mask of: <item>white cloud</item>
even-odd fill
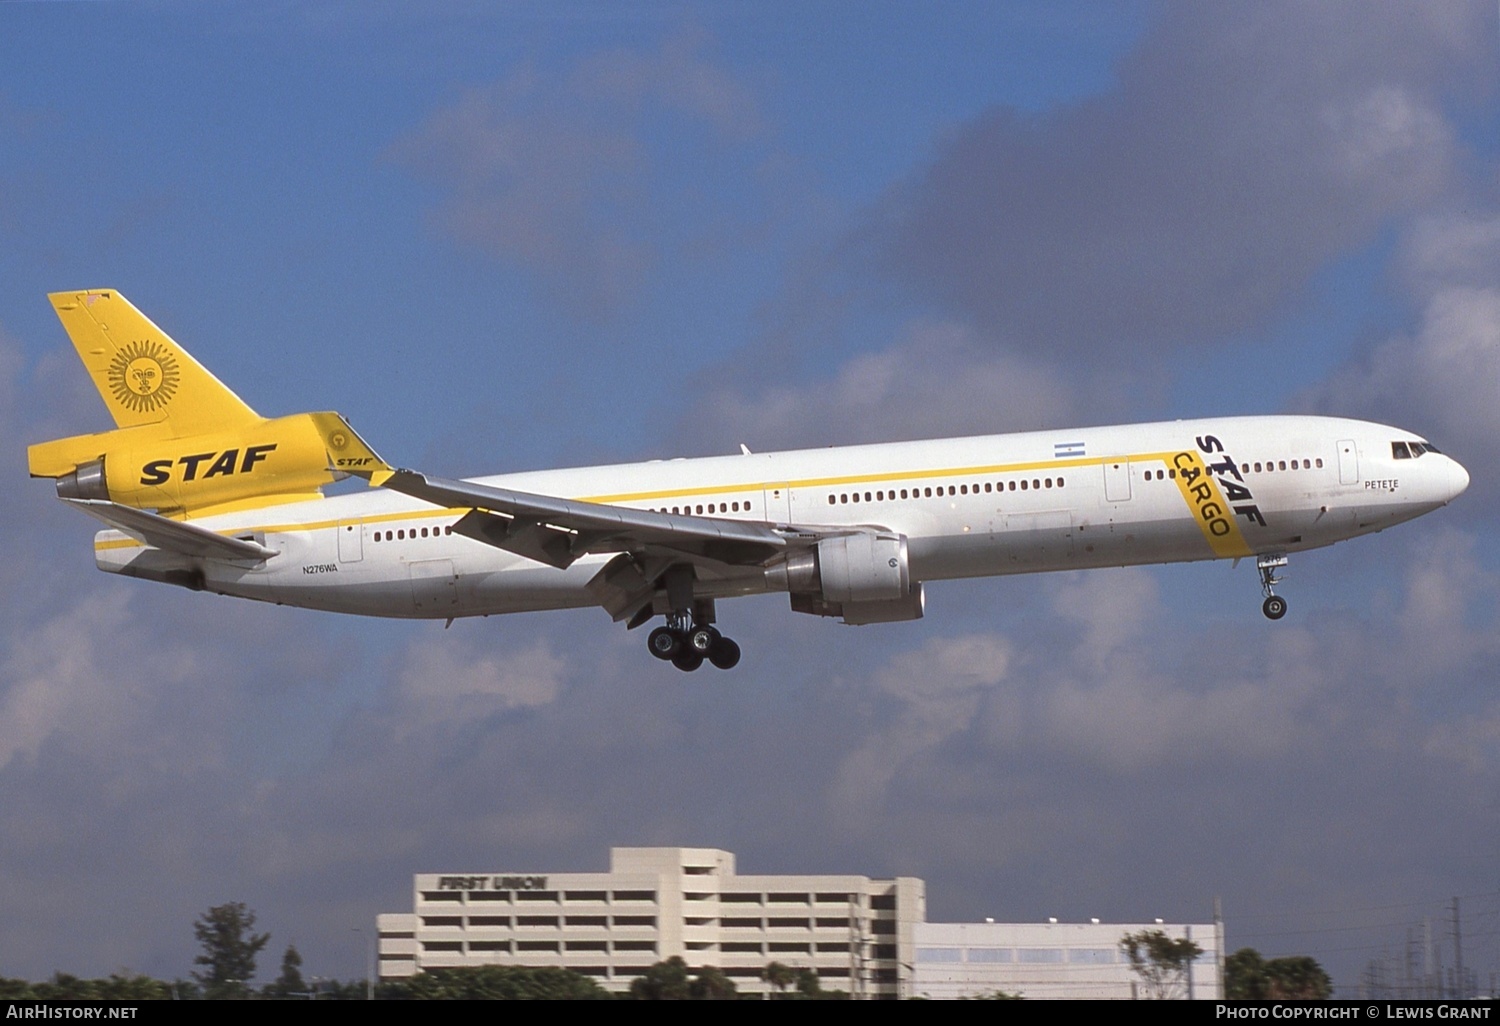
[[[827,377],[779,379],[751,395],[743,393],[732,378],[727,386],[711,387],[686,422],[705,449],[724,451],[743,441],[758,449],[899,440],[1051,427],[1068,423],[1083,416],[1079,393],[1090,393],[1091,380],[1085,371],[1071,378],[1051,366],[1009,353],[987,350],[971,331],[951,323],[914,324],[891,346],[851,357]],[[1104,416],[1111,400],[1102,397],[1086,416]]]
[[[900,703],[887,726],[842,759],[828,794],[832,812],[841,822],[867,824],[878,808],[892,779],[907,770],[908,761],[968,729],[977,715],[987,693],[1004,682],[1011,662],[1011,643],[1000,637],[980,635],[932,640],[918,650],[900,654],[872,678],[871,685]]]
[[[478,723],[512,710],[537,708],[555,702],[562,692],[567,668],[565,661],[554,654],[545,639],[519,651],[476,653],[456,637],[450,634],[416,641],[406,650],[395,682],[399,703],[396,737],[402,741],[418,733],[428,735],[443,728]]]
[[[1008,109],[996,109],[956,130],[935,161],[886,197],[869,236],[876,265],[896,284],[974,320],[991,338],[1040,354],[1085,354],[1124,368],[1152,353],[1221,339],[1268,323],[1329,262],[1371,241],[1383,226],[1441,195],[1454,181],[1455,134],[1442,113],[1444,101],[1487,102],[1477,69],[1490,59],[1476,39],[1493,30],[1473,6],[1430,13],[1349,3],[1264,3],[1231,7],[1188,3],[1169,6],[1138,49],[1120,64],[1118,89],[1067,108],[1029,117]]]
[[[1407,236],[1401,259],[1408,282],[1417,295],[1424,298],[1449,288],[1462,286],[1479,287],[1493,285],[1500,270],[1500,215],[1474,212],[1461,215],[1433,214],[1416,220]]]
[[[1308,393],[1303,401],[1317,409],[1363,416],[1407,428],[1429,438],[1473,469],[1493,464],[1500,456],[1500,405],[1494,401],[1495,382],[1500,381],[1500,288],[1457,285],[1439,289],[1425,303],[1415,335],[1393,337],[1379,346],[1362,362],[1339,369],[1326,384]],[[1475,493],[1492,498],[1493,488],[1483,473],[1474,475]]]
[[[443,230],[462,242],[531,273],[557,293],[562,309],[597,318],[614,315],[639,299],[666,247],[685,225],[704,230],[680,194],[669,198],[672,165],[694,166],[709,174],[705,152],[726,148],[736,155],[731,163],[753,167],[766,156],[754,143],[765,129],[754,95],[708,56],[710,40],[698,33],[683,33],[668,39],[654,54],[617,49],[589,58],[560,74],[527,64],[494,85],[467,90],[457,101],[434,112],[390,147],[389,157],[440,185],[443,197],[439,219]],[[679,135],[662,131],[663,113],[679,116]]]

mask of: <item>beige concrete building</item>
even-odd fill
[[[937,999],[976,997],[1000,991],[1030,999],[1126,999],[1151,997],[1120,947],[1124,935],[1159,929],[1174,939],[1189,938],[1202,949],[1202,954],[1193,962],[1182,985],[1173,987],[1168,997],[1213,1000],[1223,996],[1219,971],[1222,931],[1214,924],[998,923],[925,923],[915,926],[916,950],[911,990],[902,994]]]
[[[380,977],[391,980],[436,967],[492,965],[561,966],[595,978],[606,990],[623,991],[653,963],[678,955],[692,968],[715,966],[732,978],[743,994],[768,990],[760,975],[769,962],[816,970],[825,989],[841,989],[861,998],[893,998],[911,994],[915,927],[925,920],[925,886],[921,878],[878,879],[852,875],[739,875],[732,852],[700,848],[612,848],[608,873],[484,872],[416,875],[412,912],[379,916]]]

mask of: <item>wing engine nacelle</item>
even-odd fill
[[[923,616],[925,600],[922,585],[911,580],[907,540],[904,535],[888,533],[862,533],[822,539],[816,547],[796,555],[773,572],[785,579],[774,583],[790,592],[792,610],[821,616],[840,617],[849,625],[914,620]]]

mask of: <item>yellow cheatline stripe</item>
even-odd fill
[[[755,483],[597,496],[581,500],[602,503],[613,503],[707,495],[756,492],[771,488],[795,489],[882,482],[898,480],[929,479],[977,474],[989,474],[1097,465],[1126,458],[1143,461],[1155,458],[1163,458],[1164,454],[1143,454],[1138,456],[1046,461],[900,472],[885,472],[862,475],[800,479],[788,481],[777,480]]]
[[[662,500],[692,496],[755,493],[771,488],[781,488],[789,490],[882,482],[1081,468],[1117,462],[1168,462],[1179,453],[1158,452],[1075,459],[1038,461],[844,476],[761,482],[659,491],[624,493],[579,497],[577,501],[605,504]],[[350,520],[373,524],[461,516],[470,510],[464,507],[420,510],[307,522],[224,529],[215,532],[226,537],[252,530],[266,533],[308,532],[332,528]],[[95,543],[95,551],[144,546],[132,538]],[[1222,504],[1222,498],[1214,484],[1214,493]],[[1237,539],[1239,534],[1231,519],[1230,524]],[[1216,539],[1209,539],[1218,554]],[[1221,553],[1225,555],[1248,554],[1248,547],[1245,553]],[[1245,547],[1241,537],[1238,545]]]

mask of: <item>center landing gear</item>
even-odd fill
[[[1287,601],[1274,593],[1274,588],[1283,579],[1275,572],[1288,565],[1288,560],[1284,554],[1276,553],[1257,556],[1257,565],[1265,598],[1262,608],[1263,613],[1268,619],[1279,620],[1287,613]]]
[[[741,650],[734,641],[722,635],[714,626],[714,604],[712,600],[692,600],[683,595],[673,585],[678,582],[668,578],[668,593],[674,609],[667,615],[667,623],[653,630],[648,637],[648,648],[655,657],[672,663],[686,673],[698,669],[706,660],[719,669],[732,669],[740,660]]]

